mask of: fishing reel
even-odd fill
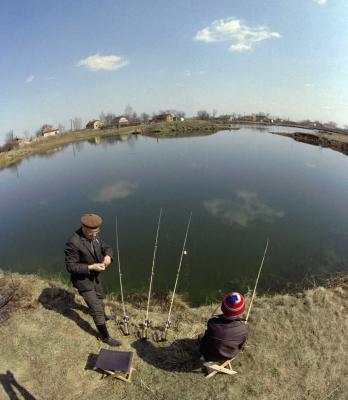
[[[129,334],[129,330],[128,326],[130,317],[126,315],[124,315],[123,319],[118,321],[119,326],[120,325],[122,332],[125,336],[128,336]]]
[[[165,330],[168,330],[169,329],[171,325],[171,321],[169,320],[168,319],[165,323]]]
[[[169,329],[171,325],[171,321],[169,320],[168,319],[165,323],[163,333],[159,341],[161,341],[162,342],[167,340],[167,335],[168,329]]]
[[[144,322],[144,326],[146,329],[150,328],[150,327],[152,323],[152,321],[148,319],[147,318]]]
[[[145,319],[143,324],[141,326],[142,330],[141,331],[141,338],[143,339],[147,339],[147,329],[149,329],[151,327],[152,321],[148,319]]]

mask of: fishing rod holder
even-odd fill
[[[148,319],[145,319],[143,324],[141,324],[141,338],[143,339],[147,339],[147,330],[151,327],[152,321]]]
[[[148,319],[147,318],[144,322],[144,327],[146,328],[150,328],[150,327],[152,323],[152,321]]]
[[[169,320],[168,319],[165,323],[163,332],[161,338],[160,337],[159,341],[162,342],[167,340],[167,333],[171,325],[171,321]]]
[[[130,335],[129,334],[129,327],[128,329],[129,321],[129,316],[125,315],[124,316],[122,320],[117,321],[118,323],[121,327],[122,333],[126,336]]]
[[[169,329],[169,328],[171,325],[171,321],[169,320],[168,319],[165,323],[165,329]]]

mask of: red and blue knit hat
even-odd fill
[[[245,303],[243,295],[237,292],[230,292],[232,293],[227,294],[224,299],[221,306],[221,309],[224,315],[225,314],[235,316],[242,314],[245,310]]]

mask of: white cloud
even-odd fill
[[[103,203],[107,203],[112,201],[116,199],[122,199],[127,197],[133,193],[138,186],[138,184],[127,181],[120,181],[118,182],[104,187],[99,190],[99,192],[91,199],[95,202]]]
[[[305,83],[304,86],[308,88],[311,87],[313,87],[315,85],[311,83]]]
[[[235,51],[245,51],[253,49],[251,44],[239,43],[230,46],[230,50]]]
[[[262,41],[274,38],[281,38],[280,33],[270,31],[267,26],[250,27],[242,21],[235,18],[230,18],[223,20],[225,19],[216,20],[208,27],[203,28],[202,30],[198,31],[194,38],[196,40],[208,43],[221,42],[232,42],[228,50],[239,52],[252,50],[255,44]]]
[[[237,191],[234,199],[227,199],[215,198],[204,202],[203,204],[207,211],[227,224],[232,225],[238,225],[244,227],[246,227],[257,221],[262,221],[268,223],[274,222],[277,218],[281,218],[285,215],[283,211],[274,209],[265,203],[258,197],[257,193],[244,191]]]
[[[192,74],[191,70],[188,69],[184,71],[184,75],[187,77],[191,77],[192,75]]]
[[[327,2],[327,0],[312,0],[315,2],[320,5],[325,5]]]
[[[30,83],[34,80],[34,76],[33,75],[29,75],[25,80],[26,83]]]
[[[113,70],[117,70],[129,64],[129,61],[123,57],[115,55],[102,56],[98,54],[95,54],[79,61],[77,66],[87,67],[86,68],[92,71],[105,70],[111,71]]]

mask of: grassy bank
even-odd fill
[[[102,380],[97,372],[88,369],[87,360],[92,358],[103,346],[96,338],[92,319],[86,310],[80,297],[75,295],[72,289],[57,282],[44,280],[32,275],[25,275],[0,273],[0,333],[1,337],[0,356],[0,398],[8,398],[10,389],[19,390],[19,385],[37,399],[193,399],[224,399],[228,398],[251,399],[346,399],[348,391],[348,317],[348,278],[342,277],[328,287],[318,287],[293,295],[262,296],[256,299],[250,320],[251,335],[243,352],[234,362],[235,369],[240,373],[232,377],[219,375],[211,380],[205,380],[198,360],[198,348],[194,338],[202,331],[215,305],[190,308],[180,300],[176,303],[172,320],[173,324],[166,343],[157,344],[151,338],[145,343],[137,338],[137,324],[143,320],[145,299],[140,296],[132,299],[132,304],[127,304],[127,311],[133,323],[130,337],[123,337],[115,323],[109,323],[109,329],[113,336],[121,338],[123,342],[121,349],[133,351],[135,372],[132,384]],[[168,302],[163,298],[154,306],[150,316],[155,327],[162,325],[166,317],[165,313]],[[111,312],[121,318],[121,305],[110,296],[105,303]],[[5,306],[3,300],[11,297]]]
[[[180,137],[194,135],[207,135],[218,131],[223,130],[235,129],[236,128],[233,124],[228,124],[217,121],[216,122],[199,120],[184,120],[186,121],[181,121],[165,122],[153,124],[146,125],[143,130],[143,133],[148,136],[157,137]]]
[[[228,125],[206,121],[187,120],[182,122],[165,122],[153,124],[143,124],[134,126],[115,128],[117,127],[99,130],[84,130],[66,133],[51,137],[43,138],[38,141],[33,142],[14,149],[8,152],[4,152],[0,153],[0,169],[8,167],[16,164],[22,160],[33,155],[46,153],[50,151],[54,151],[69,144],[83,141],[93,139],[97,137],[101,139],[108,137],[124,135],[135,133],[140,133],[148,136],[157,137],[169,137],[206,135],[213,132],[224,129],[228,129],[231,125]]]
[[[323,132],[315,133],[293,132],[269,132],[271,133],[291,138],[297,141],[318,146],[330,148],[336,151],[338,151],[348,156],[348,135],[343,135],[343,134]]]
[[[41,154],[56,150],[69,144],[83,141],[93,139],[97,136],[101,138],[106,137],[130,134],[134,131],[134,127],[122,127],[121,129],[113,128],[101,130],[89,130],[77,131],[70,133],[66,133],[55,136],[40,139],[40,141],[35,141],[24,145],[7,152],[0,153],[0,169],[16,164],[22,160],[36,154]]]

